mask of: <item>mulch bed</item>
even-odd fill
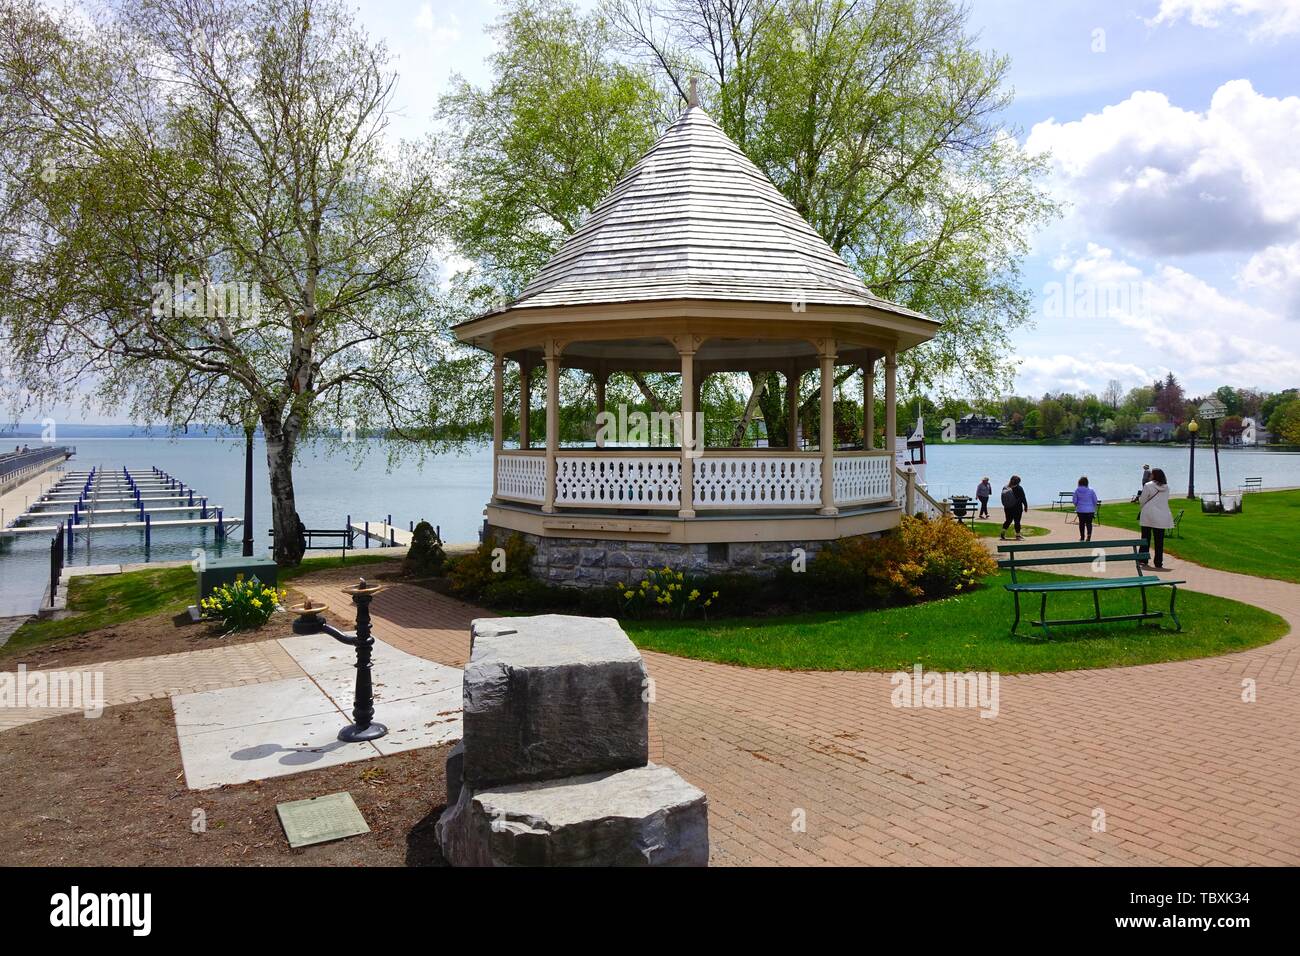
[[[74,714],[48,719],[5,732],[0,740],[0,859],[7,865],[148,866],[443,865],[432,830],[445,800],[444,763],[450,744],[209,791],[190,791],[185,785],[171,701],[157,700],[109,708],[96,720]],[[277,803],[342,791],[350,792],[372,832],[302,849],[290,849],[275,810]],[[195,809],[206,813],[206,831],[191,832]]]
[[[14,671],[20,663],[29,668],[66,668],[105,661],[172,654],[223,646],[292,637],[292,614],[277,614],[260,629],[223,635],[219,626],[206,622],[194,623],[186,612],[178,614],[156,614],[31,647],[0,654],[0,671]],[[369,575],[371,579],[393,580],[401,569],[400,561],[322,569],[284,585],[289,593],[285,606],[301,602],[304,596],[293,587],[298,582],[337,583],[340,588],[357,584],[358,577]],[[337,626],[349,629],[355,624],[347,596],[341,594],[325,617]]]

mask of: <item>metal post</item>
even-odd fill
[[[201,519],[205,519],[208,517],[207,510],[207,500],[206,496],[201,498],[201,511],[200,515]],[[250,518],[251,521],[251,515]]]
[[[369,525],[368,519],[364,524],[364,528],[365,548],[369,548],[370,544]]]
[[[353,713],[354,723],[340,731],[338,739],[349,742],[357,742],[376,739],[387,733],[387,729],[383,724],[373,723],[374,709],[371,670],[371,660],[374,641],[371,632],[371,623],[369,607],[374,593],[364,593],[367,584],[361,579],[359,588],[353,591],[352,600],[357,609],[355,643],[357,649],[356,676]]]
[[[1219,459],[1218,448],[1218,433],[1217,420],[1211,420],[1212,435],[1211,433],[1215,464],[1216,478],[1216,482],[1220,507],[1222,508],[1222,490]]]
[[[1187,497],[1190,501],[1195,499],[1195,446],[1197,431],[1189,429],[1190,440],[1189,441],[1189,476]]]
[[[244,518],[242,548],[242,556],[252,558],[254,545],[253,530],[253,473],[254,429],[246,426],[245,431],[246,439],[245,458],[244,493]]]
[[[218,536],[224,538],[224,531],[223,508],[216,508],[217,516],[217,520],[216,531]]]
[[[145,545],[146,549],[150,548],[151,540],[151,515],[145,513],[144,518],[144,523]]]

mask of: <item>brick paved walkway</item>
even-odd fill
[[[708,792],[714,864],[1300,864],[1300,694],[1296,694],[1300,639],[1294,632],[1276,643],[1237,655],[1119,669],[1002,677],[999,717],[982,720],[976,710],[895,709],[888,674],[754,670],[644,653],[657,690],[651,718],[652,759],[666,763]],[[102,664],[109,704],[298,675],[297,666],[274,641]],[[376,637],[410,653],[459,667],[467,660],[469,620],[488,613],[414,586],[397,585],[378,596],[373,607]],[[1300,628],[1300,586],[1213,571],[1179,561],[1175,572],[1194,588],[1269,608]],[[299,591],[340,609],[339,583],[297,583]],[[1034,511],[1030,523],[1050,526],[1054,538],[1073,533],[1061,513]],[[1258,681],[1258,701],[1241,702],[1241,681],[1246,675]],[[22,715],[13,711],[0,715],[0,730]],[[1104,833],[1092,828],[1104,813]]]
[[[999,717],[985,720],[974,710],[892,708],[888,674],[772,671],[740,668],[645,652],[657,692],[651,718],[652,758],[667,763],[709,794],[714,864],[1300,864],[1300,695],[1296,694],[1300,641],[1294,633],[1273,644],[1233,656],[1129,668],[1002,677]],[[375,636],[404,650],[448,664],[464,665],[474,608],[419,588],[396,585],[374,600]],[[1178,572],[1200,589],[1268,606],[1300,626],[1300,587],[1184,566]],[[300,587],[314,599],[337,602],[337,584]],[[1258,701],[1241,702],[1242,675],[1258,679]],[[1097,811],[1104,813],[1105,832],[1093,832]],[[1035,512],[1034,524],[1052,520]]]
[[[198,650],[168,655],[112,661],[68,668],[71,673],[103,672],[104,705],[109,706],[245,684],[265,682],[303,676],[301,668],[275,640]],[[7,708],[0,708],[0,731],[61,714],[78,711],[50,708]]]

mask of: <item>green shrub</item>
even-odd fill
[[[977,585],[980,579],[996,572],[996,564],[976,535],[949,517],[934,519],[904,516],[898,528],[877,538],[860,536],[834,541],[814,558],[805,574],[783,573],[783,586],[798,604],[829,609],[877,607],[948,597]]]
[[[432,525],[426,521],[421,521],[414,529],[411,545],[403,562],[403,571],[406,575],[420,577],[433,577],[441,575],[444,571],[447,559],[441,538]]]
[[[576,589],[553,587],[531,578],[509,578],[501,580],[493,580],[482,589],[479,596],[480,602],[492,609],[526,612],[557,612],[577,609],[579,602],[579,593]]]
[[[227,633],[255,629],[265,624],[274,612],[281,609],[280,601],[288,594],[284,591],[262,585],[256,576],[246,580],[241,573],[234,583],[217,588],[201,602],[201,609],[208,615],[221,621]]]
[[[448,575],[452,593],[468,600],[477,600],[483,595],[487,587],[495,583],[528,579],[530,565],[534,550],[520,534],[514,532],[501,547],[493,538],[487,538],[472,552],[455,558],[449,562]],[[501,555],[493,555],[499,547],[503,551]]]

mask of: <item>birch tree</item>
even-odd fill
[[[443,417],[464,418],[468,409],[443,410],[434,398],[439,376],[453,377],[434,318],[431,245],[440,223],[439,193],[428,147],[385,139],[395,81],[384,45],[371,40],[335,0],[156,0],[92,8],[90,16],[57,16],[36,3],[2,0],[0,10],[0,328],[12,364],[11,379],[39,401],[65,400],[78,389],[100,406],[125,409],[137,421],[183,425],[255,417],[266,439],[275,557],[282,564],[297,564],[304,552],[294,487],[294,451],[311,434],[420,436]]]

